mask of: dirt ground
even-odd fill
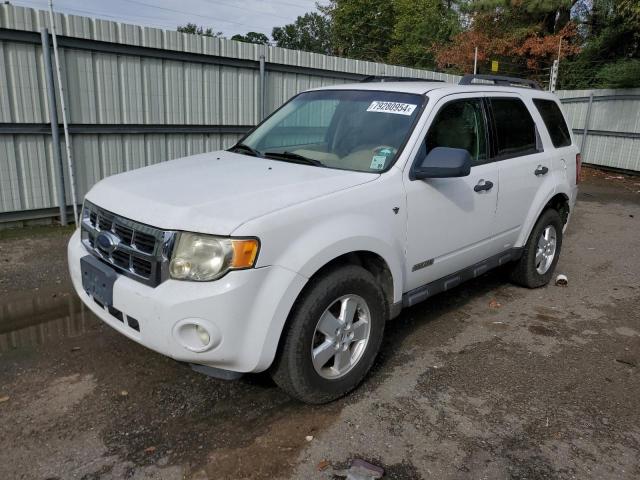
[[[356,457],[384,467],[386,479],[638,479],[640,470],[640,178],[587,170],[577,206],[568,230],[557,272],[568,275],[569,286],[527,290],[507,284],[501,272],[494,272],[408,310],[388,326],[380,359],[363,385],[351,395],[330,405],[313,407],[297,403],[278,390],[266,375],[251,375],[234,382],[215,381],[137,345],[100,322],[81,306],[71,291],[65,264],[65,246],[70,230],[42,229],[0,233],[0,479],[330,479]]]

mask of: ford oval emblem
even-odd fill
[[[111,232],[103,231],[98,235],[96,239],[96,243],[99,249],[103,251],[108,253],[112,253],[120,243],[120,238],[116,235]]]

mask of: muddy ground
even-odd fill
[[[330,479],[353,458],[361,458],[385,467],[387,479],[638,479],[640,470],[640,178],[618,178],[618,174],[588,171],[565,241],[557,272],[568,275],[569,286],[527,290],[507,284],[501,272],[494,272],[405,312],[389,326],[380,359],[364,384],[350,396],[326,406],[312,407],[297,403],[278,390],[266,375],[251,375],[233,383],[210,379],[148,350],[121,336],[87,312],[72,295],[64,261],[68,230],[42,229],[0,233],[0,479],[275,479]]]

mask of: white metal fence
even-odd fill
[[[601,89],[597,90],[574,90],[557,92],[568,116],[578,144],[581,148],[583,161],[595,165],[640,172],[640,88],[636,89],[618,90]]]

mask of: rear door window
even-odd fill
[[[553,144],[557,148],[568,146],[572,143],[568,128],[561,111],[556,102],[551,100],[535,99],[533,101],[541,116],[544,122]]]
[[[537,152],[537,136],[535,123],[524,103],[519,98],[491,98],[490,101],[495,127],[496,145],[496,156],[500,159],[526,155]]]

